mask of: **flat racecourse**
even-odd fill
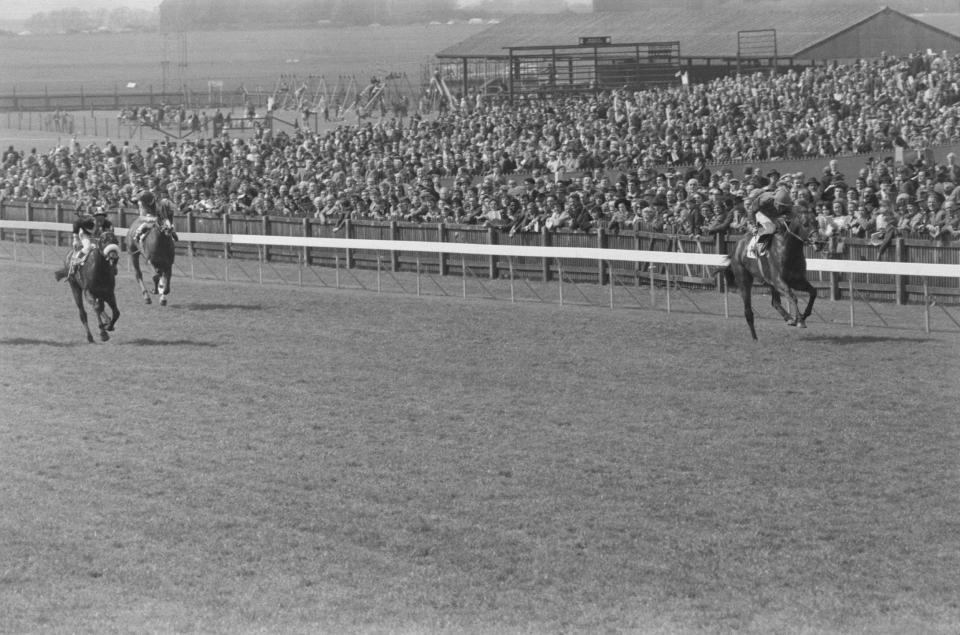
[[[86,345],[67,286],[53,281],[52,265],[0,263],[0,632],[373,633],[955,633],[960,620],[960,440],[956,408],[960,349],[957,335],[816,323],[804,332],[763,319],[758,343],[751,342],[742,320],[665,312],[233,284],[174,278],[170,307],[141,305],[132,275],[119,281],[120,322],[111,342]]]

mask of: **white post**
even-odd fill
[[[850,303],[850,308],[849,312],[850,316],[850,326],[851,328],[855,326],[855,316],[854,295],[853,274],[849,272],[848,277],[848,291]]]

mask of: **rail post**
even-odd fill
[[[895,300],[896,304],[901,306],[906,304],[908,299],[907,286],[907,277],[899,274],[895,276]],[[904,262],[904,256],[905,246],[902,237],[895,238],[895,260],[898,262]]]
[[[391,250],[390,254],[391,272],[398,272],[400,268],[399,256],[399,252]],[[389,223],[389,232],[390,240],[394,241],[398,240],[398,226],[396,220],[391,220]]]

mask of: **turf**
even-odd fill
[[[956,335],[817,322],[804,332],[761,320],[759,343],[750,342],[742,320],[686,313],[264,286],[175,279],[171,306],[142,305],[132,278],[119,282],[120,321],[110,343],[86,345],[68,289],[53,280],[50,266],[0,262],[0,632],[697,633],[951,633],[960,621],[960,478],[956,399],[960,344]]]

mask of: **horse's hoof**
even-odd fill
[[[166,296],[161,296],[160,301],[161,302],[159,302],[161,306],[165,306],[167,304],[167,300]]]
[[[797,323],[798,328],[807,328],[805,322],[803,321],[801,321]]]
[[[102,331],[100,334],[101,341],[107,342],[110,338],[109,334],[106,331]]]
[[[88,343],[93,344],[95,341],[92,335],[87,335],[87,339]]]
[[[793,319],[791,319],[786,321],[786,325],[789,326],[797,326],[797,321]]]
[[[152,304],[152,300],[149,296],[145,296],[144,298],[145,304]]]

